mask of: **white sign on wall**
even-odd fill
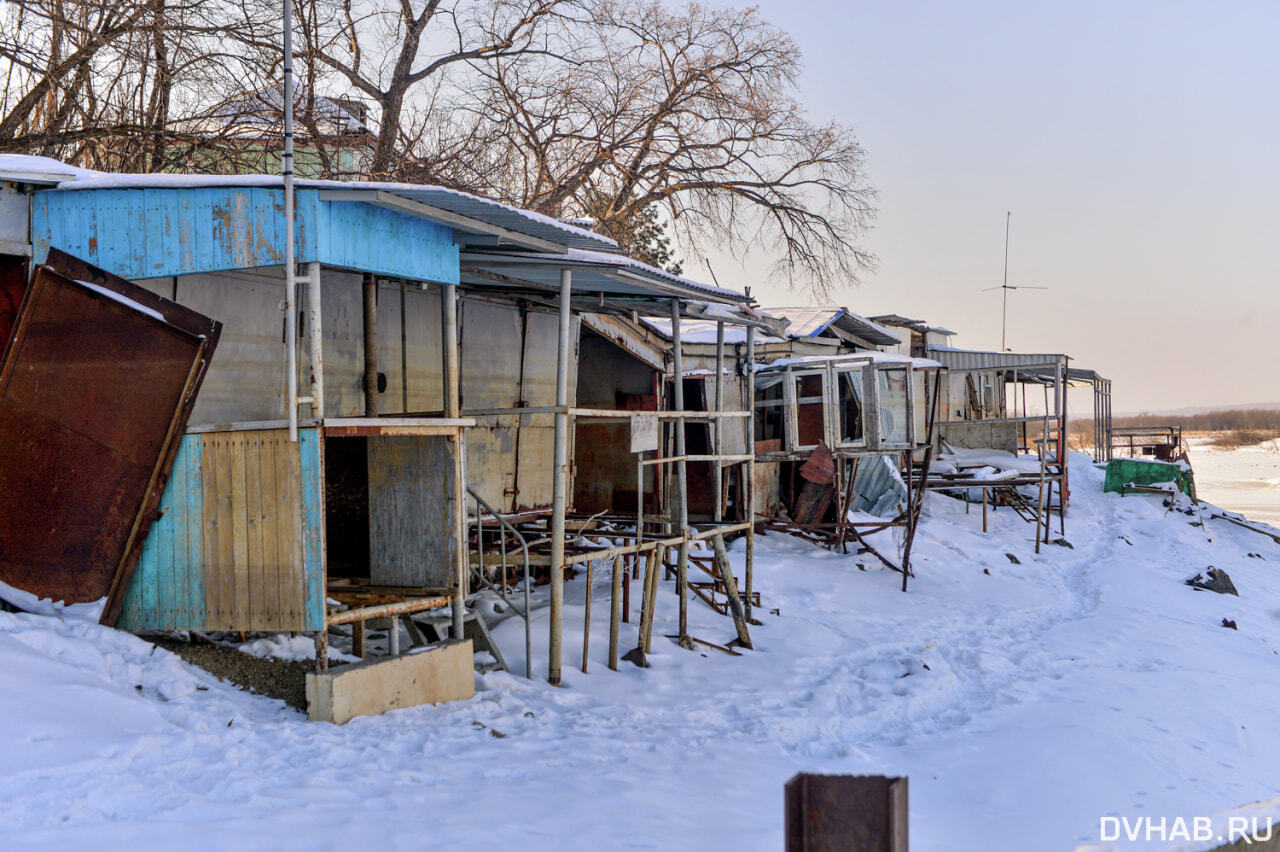
[[[631,423],[631,452],[638,453],[659,450],[659,437],[658,418],[654,415],[640,415],[632,418]]]

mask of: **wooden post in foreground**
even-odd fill
[[[904,777],[829,775],[799,773],[785,784],[785,818],[786,852],[827,852],[832,849],[847,852],[908,852],[908,779]]]

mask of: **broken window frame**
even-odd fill
[[[915,443],[913,410],[914,396],[911,375],[914,371],[910,364],[893,364],[889,365],[876,365],[875,374],[875,405],[877,428],[878,448],[889,450],[913,448]],[[905,406],[891,405],[898,415],[904,419],[903,427],[904,440],[889,440],[889,431],[884,428],[883,413],[891,407],[881,399],[882,379],[887,381],[889,373],[899,373],[903,376]]]
[[[786,437],[785,444],[790,452],[811,451],[824,441],[830,448],[833,431],[831,421],[832,401],[830,364],[819,367],[808,367],[800,369],[787,369],[783,385],[785,404],[784,428]],[[821,436],[818,442],[801,444],[799,432],[799,405],[813,405],[816,398],[822,407],[822,421]],[[796,385],[809,376],[819,376],[821,391],[818,397],[796,398]]]
[[[869,432],[867,424],[867,413],[869,409],[866,384],[869,364],[864,363],[858,364],[831,364],[833,376],[832,385],[832,400],[834,413],[832,426],[833,446],[842,449],[863,449],[869,445]],[[859,388],[858,401],[859,405],[858,426],[859,438],[845,439],[842,435],[841,419],[843,408],[840,395],[843,374],[857,374],[851,386]]]

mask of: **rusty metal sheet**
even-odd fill
[[[164,487],[179,441],[220,332],[219,323],[54,249],[24,295],[0,369],[0,580],[40,596],[71,603],[108,598],[101,622],[114,624]]]

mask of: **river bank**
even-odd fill
[[[1241,513],[1252,520],[1280,526],[1280,439],[1273,439],[1256,445],[1227,449],[1216,448],[1209,445],[1213,433],[1197,433],[1188,438],[1190,460],[1195,474],[1197,493],[1199,497],[1224,509]]]

